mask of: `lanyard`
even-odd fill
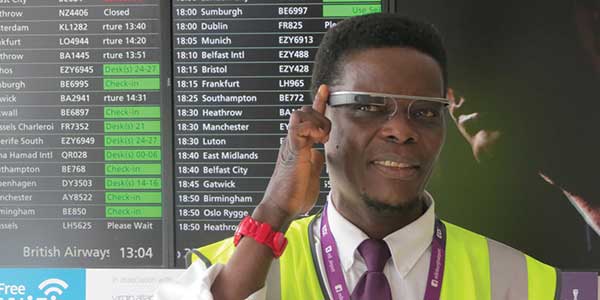
[[[327,215],[327,205],[326,203],[321,218],[321,225],[320,229],[321,239],[321,251],[324,263],[324,267],[330,288],[335,300],[350,300],[350,294],[345,281],[336,244],[335,239],[331,233]],[[440,220],[436,218],[434,232],[432,242],[430,263],[424,300],[439,300],[440,296],[444,270],[446,234],[445,226]]]

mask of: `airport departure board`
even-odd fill
[[[183,257],[186,251],[232,235],[238,222],[258,204],[272,172],[280,143],[286,132],[287,120],[294,109],[309,102],[309,86],[315,52],[324,32],[346,17],[388,10],[383,1],[185,0],[0,0],[0,237],[2,244],[1,266],[132,267],[184,267]],[[325,198],[329,183],[323,174],[321,201]]]
[[[173,8],[174,81],[175,207],[177,252],[180,257],[187,249],[219,240],[232,235],[241,218],[252,213],[253,208],[260,202],[273,170],[281,142],[286,135],[288,119],[292,111],[311,102],[309,90],[314,56],[325,31],[346,16],[382,11],[381,3],[364,1],[349,2],[333,1],[314,2],[305,1],[258,0],[245,2],[224,1],[220,4],[205,2],[176,1]],[[320,202],[324,199],[328,190],[328,180],[322,177]]]
[[[159,0],[127,1],[82,0],[77,1],[22,0],[4,2],[0,8],[0,157],[0,198],[1,238],[11,243],[3,243],[2,265],[119,266],[164,266],[165,209],[172,197],[166,193],[169,152],[169,135],[164,124],[170,97],[166,90],[167,78],[163,69],[169,69],[171,65],[161,63],[161,58],[169,53],[169,48],[163,45],[169,29],[161,26],[161,4]]]

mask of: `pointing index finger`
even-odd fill
[[[327,85],[321,84],[323,85],[320,85],[315,96],[315,98],[312,105],[312,109],[324,115],[325,114],[326,106],[329,94],[329,90]]]

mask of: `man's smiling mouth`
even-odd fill
[[[394,179],[405,180],[411,180],[416,178],[420,172],[420,164],[414,160],[398,158],[382,158],[371,161],[371,163],[379,173],[386,177]]]
[[[398,168],[412,168],[419,167],[408,163],[399,162],[388,160],[376,160],[378,161],[373,161],[374,164],[383,166],[387,167]]]

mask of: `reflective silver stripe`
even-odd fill
[[[487,238],[490,263],[491,296],[491,300],[519,300],[528,299],[528,278],[526,258],[524,254],[510,247]]]
[[[271,264],[267,277],[266,282],[267,288],[266,295],[266,299],[269,300],[273,299],[277,300],[281,299],[281,289],[280,266],[280,259],[274,259]]]
[[[314,233],[315,227],[318,233],[319,229],[321,217],[321,212],[309,223],[308,230],[308,235],[311,252],[312,261],[316,272],[322,294],[324,296],[324,300],[330,300],[327,286],[324,281],[324,277],[322,273],[317,254],[319,250],[320,242],[318,245],[315,239],[315,235]]]
[[[212,264],[208,258],[201,253],[196,249],[191,249],[186,253],[185,258],[186,268],[190,267],[192,265],[193,261],[193,257],[194,255],[200,259],[204,264],[205,268],[209,268]]]

